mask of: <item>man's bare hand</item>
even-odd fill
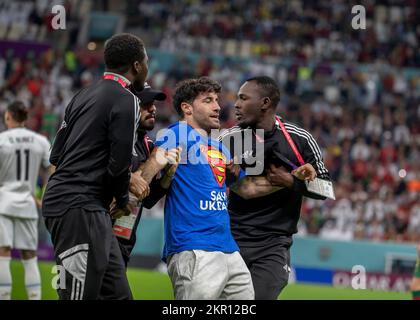
[[[115,198],[111,204],[110,209],[110,214],[112,218],[113,219],[117,219],[125,215],[128,215],[129,213],[127,209],[127,207],[123,208],[118,208],[116,205]]]
[[[115,200],[115,198],[111,205],[110,214],[113,219],[117,219],[123,216],[128,216],[133,210],[137,205],[139,201],[137,197],[130,193],[129,196],[129,201],[127,205],[123,208],[117,208]]]
[[[168,163],[165,170],[165,175],[171,178],[174,176],[179,164],[180,158],[180,152],[183,150],[179,151],[178,157],[176,159],[174,163]]]
[[[182,148],[183,147],[177,147],[177,155],[175,161],[175,163],[170,163],[166,166],[165,173],[161,180],[161,186],[166,189],[168,189],[174,176],[179,164],[181,156]]]
[[[313,166],[311,164],[307,163],[292,171],[292,175],[293,175],[299,179],[301,180],[312,181],[316,178],[317,175],[315,170]]]
[[[132,194],[140,200],[142,200],[148,196],[150,192],[150,188],[149,185],[145,179],[143,179],[141,170],[139,170],[134,173],[132,173],[130,181],[130,185],[129,189]]]
[[[182,149],[179,147],[168,150],[166,150],[162,148],[155,148],[156,152],[156,159],[158,164],[161,168],[161,169],[165,168],[168,164],[175,164],[179,163],[180,159],[180,153]]]
[[[164,149],[159,147],[155,147],[152,152],[149,158],[141,165],[139,170],[143,170],[142,171],[141,175],[149,184],[159,171],[160,172],[163,169],[169,164],[174,164],[180,161],[180,152],[181,148],[180,147],[172,149],[168,151]]]
[[[267,174],[266,176],[268,181],[274,186],[284,187],[291,188],[293,185],[293,177],[283,166],[277,167],[272,164],[271,164],[269,169],[267,170]]]
[[[239,176],[241,168],[239,164],[238,163],[236,155],[226,166],[226,173],[231,175],[233,176],[235,180],[237,180]]]

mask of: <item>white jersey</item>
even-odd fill
[[[0,133],[0,214],[23,218],[34,218],[38,217],[34,195],[36,184],[41,164],[45,169],[50,165],[49,161],[50,145],[49,141],[44,137],[32,131],[25,128],[13,128]]]

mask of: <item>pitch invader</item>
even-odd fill
[[[16,101],[9,105],[4,117],[5,123],[8,130],[0,133],[0,300],[9,300],[11,296],[12,279],[10,270],[11,248],[19,249],[24,267],[25,273],[25,282],[28,299],[41,300],[41,284],[36,252],[38,243],[38,215],[36,201],[34,195],[36,184],[41,165],[45,168],[50,167],[49,158],[50,143],[46,138],[24,127],[27,116],[27,110],[22,102]]]

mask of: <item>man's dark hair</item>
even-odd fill
[[[201,77],[197,79],[189,79],[182,81],[176,86],[175,93],[173,97],[173,105],[178,114],[182,117],[184,115],[180,105],[184,102],[192,103],[196,97],[202,93],[213,92],[217,94],[221,93],[221,87],[220,83],[207,77]]]
[[[270,98],[272,105],[273,108],[276,108],[280,100],[280,91],[275,80],[270,77],[266,76],[255,76],[257,77],[252,77],[246,80],[247,82],[251,81],[255,81],[258,86],[261,90],[261,96]]]
[[[14,101],[7,107],[7,111],[12,115],[13,120],[19,123],[26,121],[28,117],[28,111],[23,102],[21,101]]]
[[[121,33],[113,36],[105,42],[104,56],[105,64],[107,70],[112,70],[124,73],[128,71],[135,61],[143,62],[145,55],[144,42],[138,37],[134,35],[127,33]]]

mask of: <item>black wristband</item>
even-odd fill
[[[306,187],[305,182],[299,179],[293,175],[293,181],[292,190],[299,193],[304,193],[306,191]]]

